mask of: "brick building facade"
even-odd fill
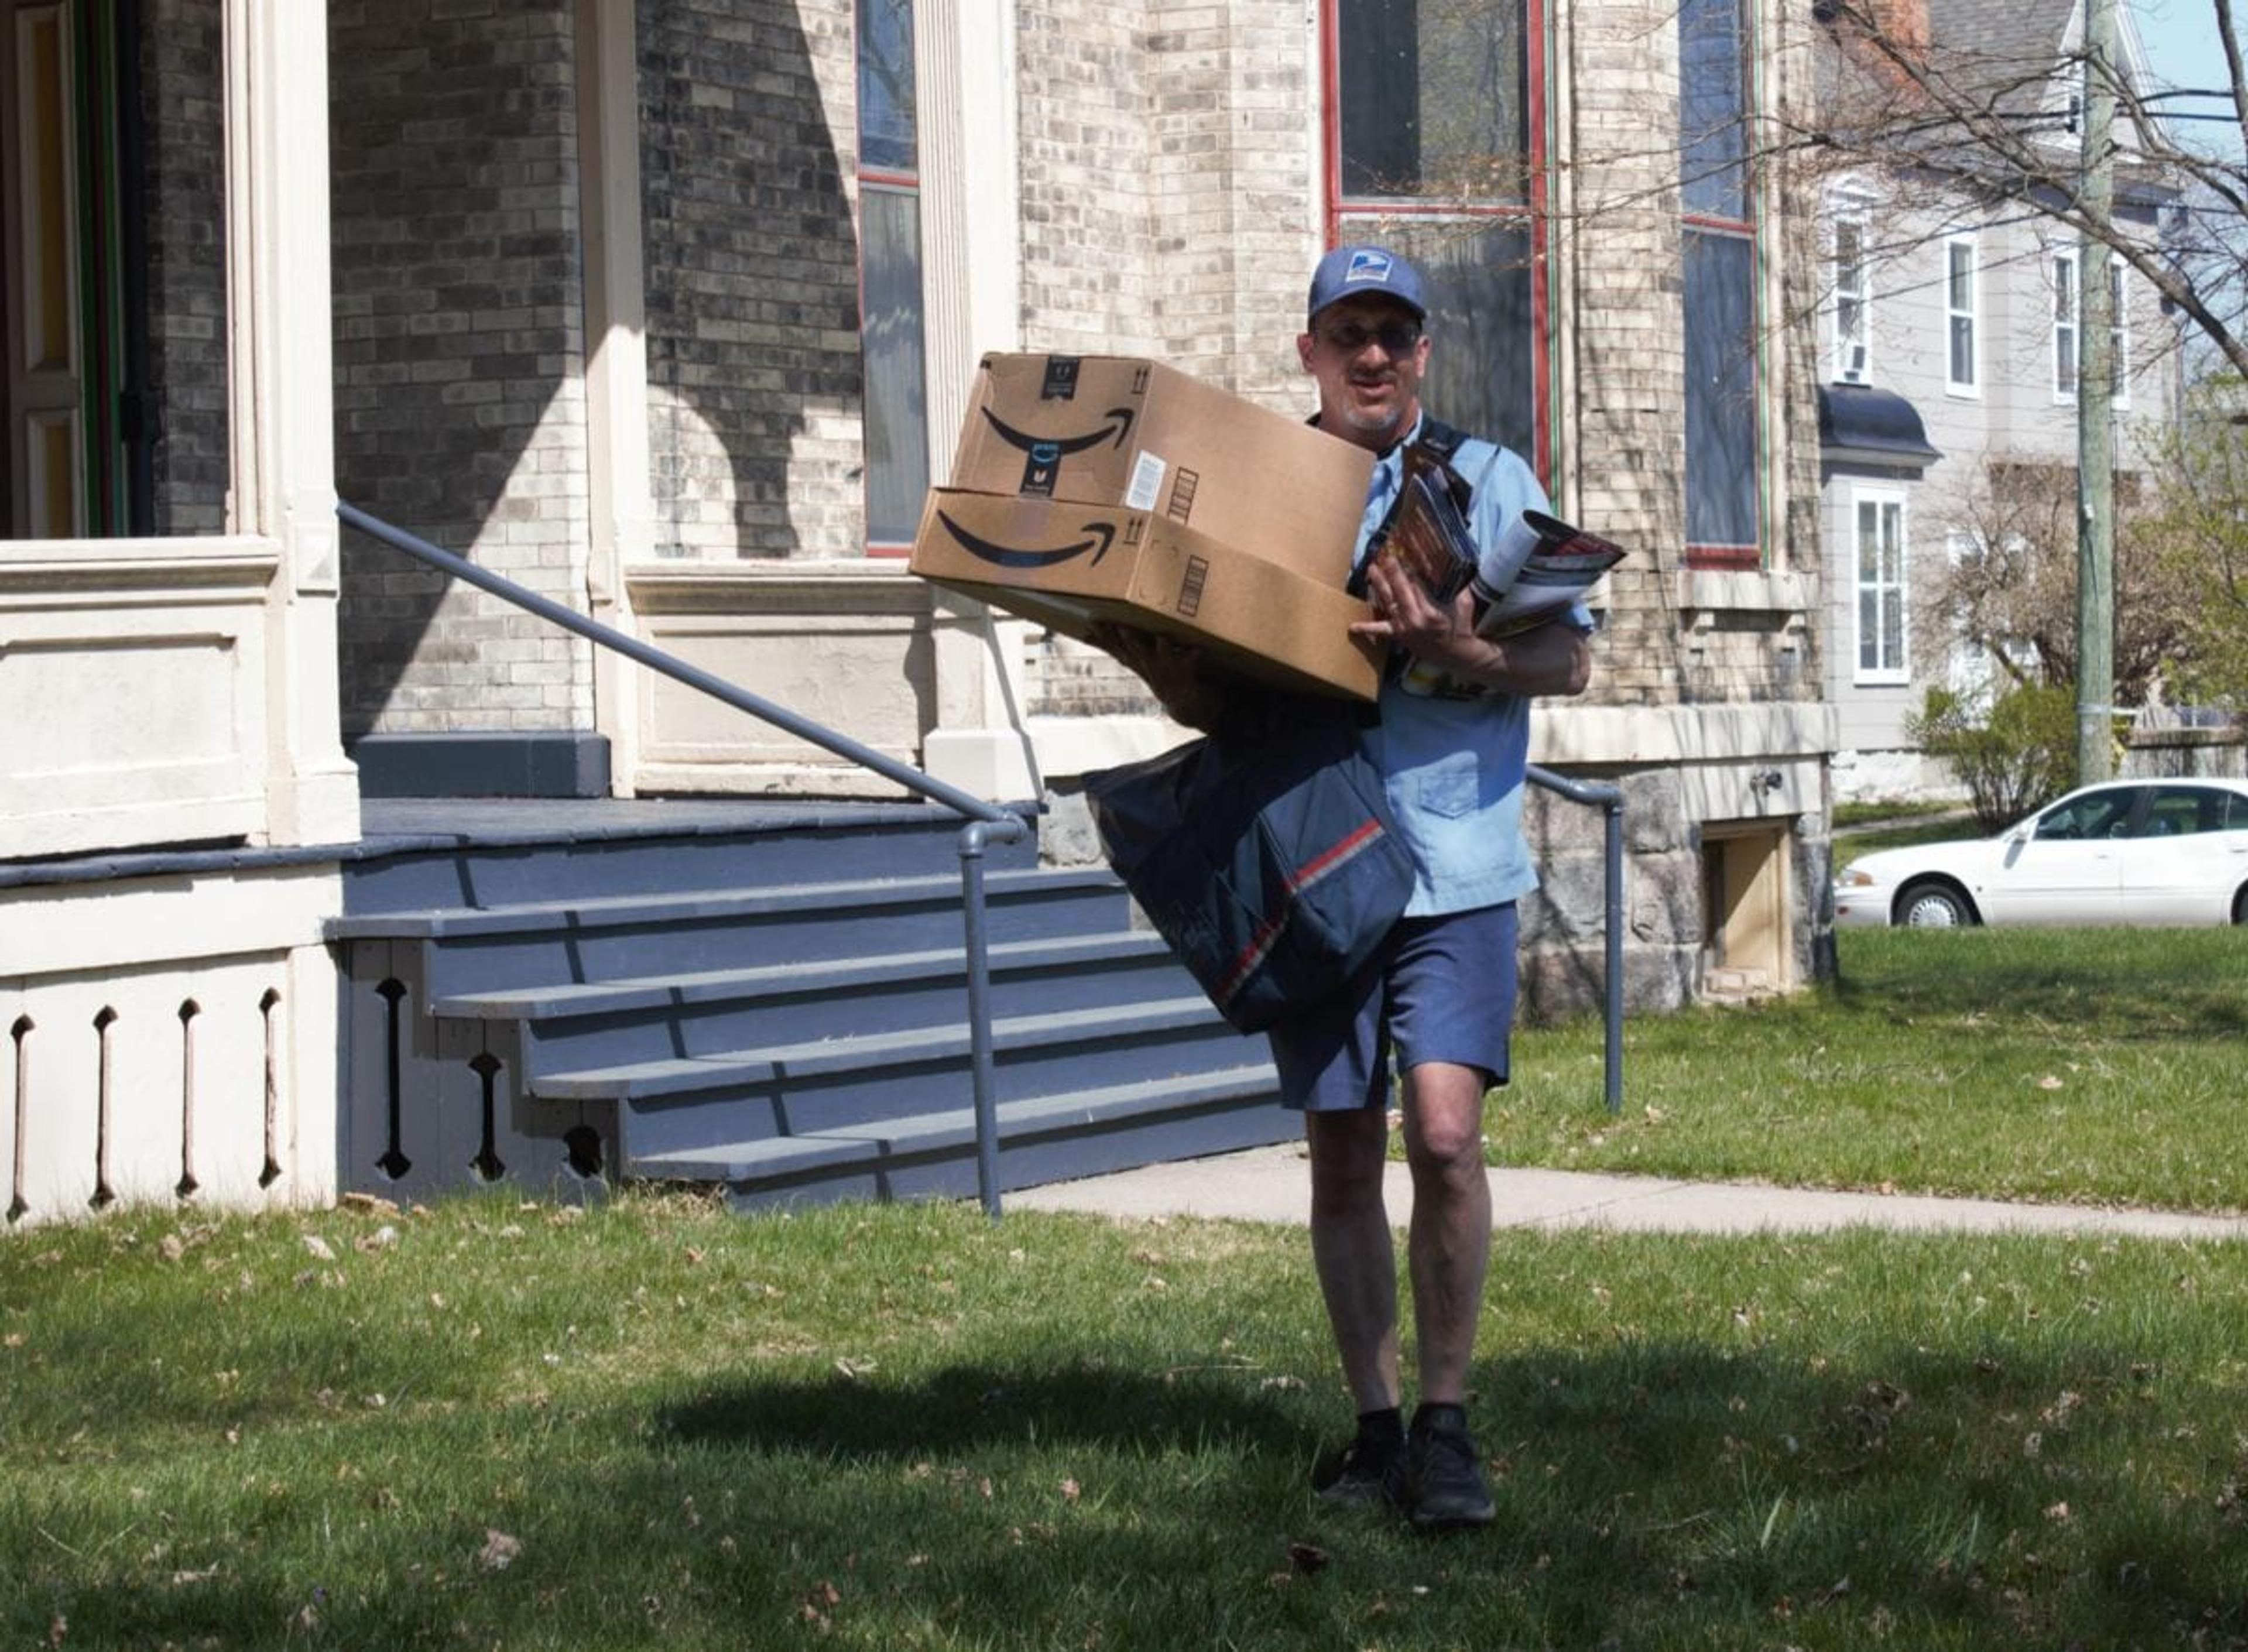
[[[1782,177],[1743,166],[1716,241],[1680,167],[1710,51],[1680,48],[1703,27],[1726,31],[1719,66],[1744,103],[1792,95],[1780,19],[1729,2],[1559,8],[1522,55],[1530,182],[1488,216],[1428,214],[1425,198],[1356,200],[1338,182],[1338,83],[1326,55],[1354,0],[1306,12],[1270,0],[1211,10],[1146,3],[1030,4],[998,19],[945,5],[911,6],[911,87],[868,80],[869,10],[830,0],[637,0],[628,74],[597,86],[591,6],[364,0],[332,9],[339,492],[563,600],[600,604],[727,674],[784,690],[849,733],[861,716],[908,756],[940,755],[956,723],[996,748],[1023,744],[1065,816],[1076,771],[1171,739],[1132,678],[1096,652],[928,597],[885,554],[866,512],[874,417],[905,413],[941,476],[974,354],[992,347],[1154,355],[1282,410],[1311,405],[1293,356],[1305,271],[1327,238],[1395,231],[1454,278],[1487,246],[1529,247],[1530,328],[1504,359],[1539,386],[1515,402],[1559,508],[1637,552],[1607,581],[1591,696],[1539,714],[1540,760],[1624,783],[1633,800],[1635,996],[1677,1004],[1713,982],[1799,982],[1821,956],[1828,716],[1820,701],[1816,432],[1804,223]],[[639,759],[612,757],[618,787],[819,790],[833,773],[778,746],[666,731],[661,696],[603,695],[586,650],[364,546],[349,550],[342,601],[346,734],[599,730]],[[1722,553],[1690,552],[1689,374],[1709,370],[1690,344],[1689,251],[1729,250],[1748,281],[1730,312],[1751,369],[1710,417],[1746,436],[1754,467]],[[884,405],[863,306],[873,189],[902,193],[917,230],[925,400],[909,410]],[[603,313],[581,278],[601,236],[582,205],[622,187],[637,221],[638,314]],[[621,419],[646,445],[606,539],[586,504],[604,464],[594,427]],[[645,370],[607,409],[587,407],[588,347],[636,324]],[[1597,839],[1546,810],[1558,905],[1580,915]],[[1427,127],[1463,94],[1430,29]],[[908,161],[876,166],[860,125],[903,122]],[[1566,964],[1532,982],[1546,1002],[1576,1001]],[[1548,912],[1531,929],[1574,937],[1581,923]],[[574,118],[597,96],[605,134]],[[1515,241],[1471,241],[1498,223]]]

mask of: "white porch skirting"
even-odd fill
[[[117,1205],[239,1210],[328,1203],[336,1192],[336,970],[320,927],[340,906],[340,878],[332,864],[0,888],[0,1205],[7,1226],[85,1217]]]

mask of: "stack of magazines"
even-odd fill
[[[1410,571],[1436,606],[1450,607],[1463,588],[1473,592],[1477,635],[1496,639],[1520,634],[1557,617],[1628,553],[1615,543],[1539,511],[1524,511],[1507,523],[1493,545],[1478,553],[1447,467],[1408,467],[1402,499],[1375,556]],[[1412,691],[1432,694],[1444,685],[1443,673],[1415,661],[1405,668],[1404,683]]]

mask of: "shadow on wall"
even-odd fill
[[[861,388],[859,248],[842,178],[846,166],[823,93],[846,90],[853,72],[849,31],[808,41],[792,0],[752,0],[727,9],[728,27],[714,28],[711,9],[683,0],[642,0],[639,9],[641,144],[653,498],[659,543],[687,552],[782,557],[809,548],[835,552],[841,544],[802,543],[824,514],[845,520],[855,550],[860,483],[855,436]],[[822,442],[836,442],[843,456],[821,459]]]
[[[373,0],[330,17],[331,160],[339,494],[377,517],[582,609],[589,530],[584,386],[586,348],[575,18],[573,0],[526,0],[474,15],[435,14],[423,0]],[[780,556],[799,549],[791,465],[825,408],[854,415],[859,396],[857,246],[809,45],[792,6],[758,3],[734,9],[726,31],[684,0],[641,0],[637,22],[652,476],[659,551]],[[587,647],[479,592],[466,591],[382,545],[346,535],[339,620],[343,732],[582,725],[585,670],[556,666]]]

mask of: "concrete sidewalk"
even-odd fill
[[[1813,1231],[1863,1226],[1913,1230],[2075,1232],[2200,1239],[2248,1239],[2248,1218],[1980,1200],[1796,1189],[1753,1184],[1708,1183],[1537,1169],[1491,1170],[1495,1228],[1600,1227],[1621,1230],[1724,1233]],[[1307,1169],[1301,1144],[1287,1143],[1204,1159],[1149,1166],[1114,1175],[1026,1189],[1005,1196],[1008,1209],[1086,1211],[1127,1218],[1190,1215],[1300,1224],[1308,1217]],[[1404,1165],[1390,1163],[1386,1189],[1392,1220],[1402,1226],[1409,1217],[1413,1193]]]

